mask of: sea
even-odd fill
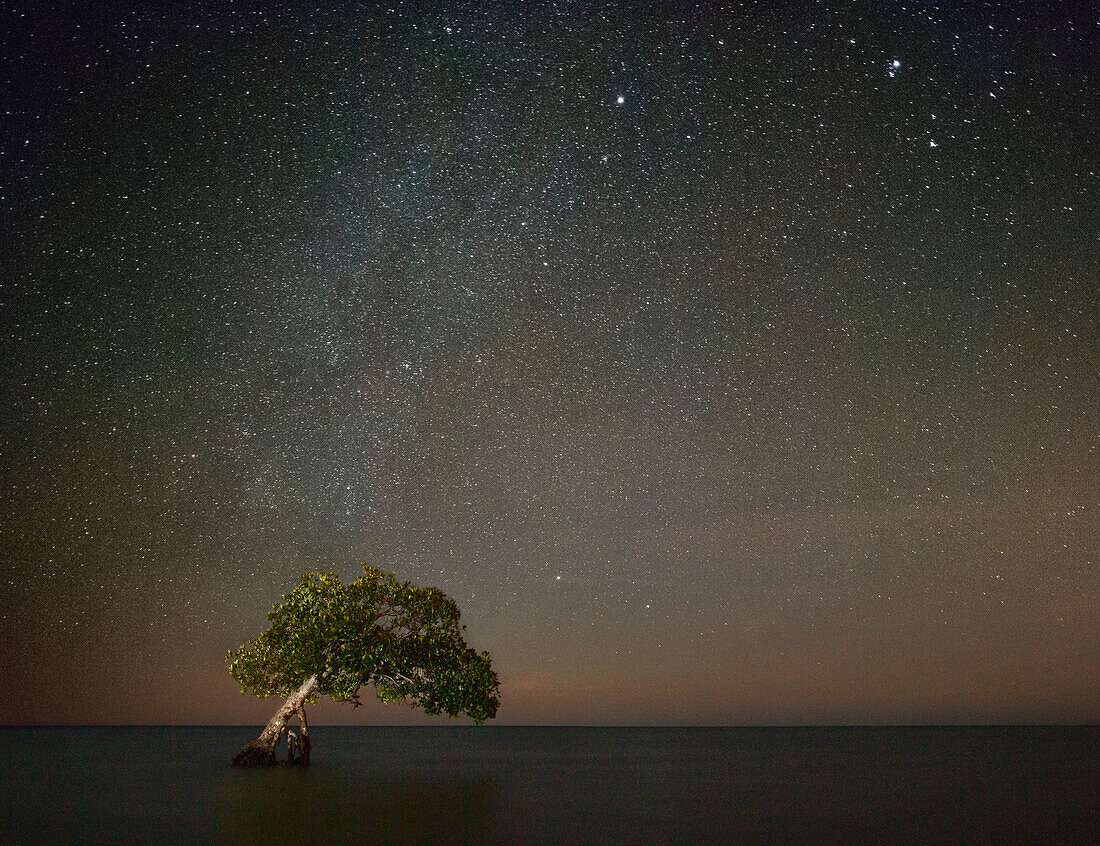
[[[609,727],[311,727],[312,766],[243,770],[226,763],[260,727],[225,727],[0,728],[0,844],[18,844],[557,844],[1100,843],[1100,727],[613,728]]]

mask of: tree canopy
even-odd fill
[[[332,573],[308,572],[269,614],[270,628],[229,655],[231,673],[244,691],[260,697],[290,695],[316,677],[306,701],[313,702],[320,695],[359,706],[359,690],[372,684],[383,702],[402,700],[431,714],[466,715],[478,723],[495,716],[499,703],[499,686],[488,652],[477,653],[465,643],[458,606],[440,590],[397,581],[394,575],[364,564],[364,575],[346,585]]]

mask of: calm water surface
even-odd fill
[[[354,728],[313,726],[313,765],[307,769],[235,770],[224,763],[259,729],[224,727],[0,729],[0,843],[409,843],[678,843],[1100,843],[1100,728],[577,728],[543,727]]]

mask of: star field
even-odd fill
[[[1098,410],[1097,21],[1070,4],[770,3],[676,5],[564,2],[342,5],[304,11],[266,4],[54,11],[20,2],[5,13],[1,207],[8,233],[0,291],[4,372],[1,643],[17,696],[0,708],[2,722],[229,722],[266,720],[267,705],[239,696],[222,656],[262,628],[266,611],[309,568],[353,578],[362,560],[448,592],[462,608],[471,644],[491,652],[502,682],[501,722],[750,722],[1094,721],[1100,716],[1097,417]],[[365,713],[322,708],[322,721],[420,721],[412,711],[371,705]]]

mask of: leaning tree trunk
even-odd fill
[[[317,690],[318,678],[315,674],[305,681],[296,692],[291,695],[269,722],[259,737],[247,744],[232,760],[232,765],[247,766],[267,766],[276,764],[275,749],[279,739],[288,731],[287,723],[293,716],[298,715],[301,725],[301,754],[296,763],[309,764],[309,741],[304,709],[305,700]]]
[[[298,707],[297,715],[300,723],[299,752],[299,757],[297,763],[303,766],[309,766],[311,745],[309,736],[304,704]]]

